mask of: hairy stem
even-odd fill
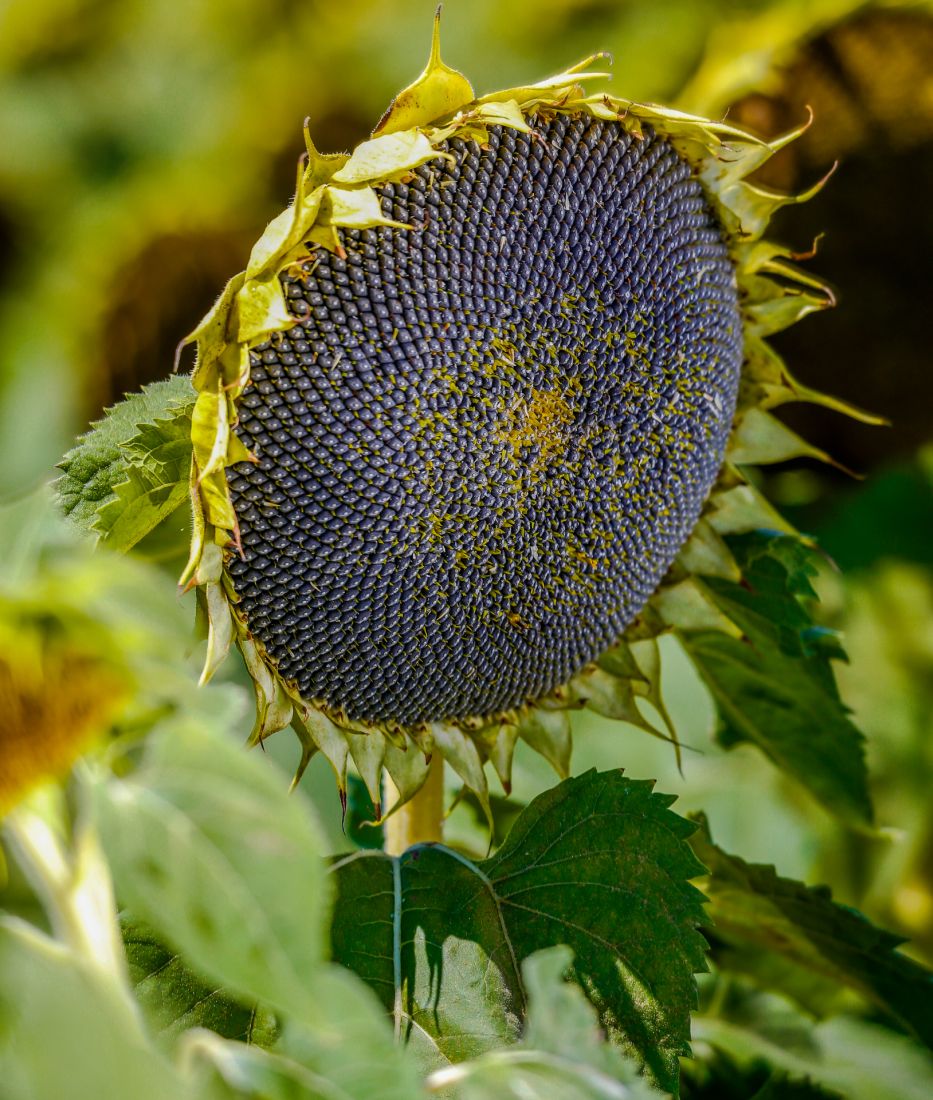
[[[412,798],[385,822],[385,851],[391,855],[399,855],[414,844],[429,842],[441,842],[443,837],[444,797],[444,767],[443,760],[438,753],[433,759],[424,785]],[[389,797],[398,795],[390,778],[386,776]]]

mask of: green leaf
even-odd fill
[[[842,653],[832,635],[816,626],[805,606],[812,594],[813,552],[791,536],[755,534],[728,540],[745,577],[742,585],[711,576],[701,582],[713,601],[744,634],[742,640],[708,631],[684,635],[683,643],[715,701],[721,721],[720,740],[729,747],[740,741],[753,742],[781,768],[805,786],[827,809],[852,826],[868,828],[872,818],[862,737],[839,698],[830,661]]]
[[[560,945],[532,955],[522,964],[522,976],[528,996],[527,1023],[522,1041],[503,1051],[494,1051],[432,1074],[428,1081],[429,1087],[453,1086],[458,1100],[550,1100],[558,1096],[563,1100],[651,1100],[661,1095],[639,1078],[635,1065],[624,1057],[618,1048],[608,1043],[600,1027],[596,1012],[577,985],[566,982],[563,975],[571,968],[572,950]]]
[[[420,1093],[416,1069],[395,1043],[383,1010],[369,988],[343,968],[324,963],[314,969],[307,980],[314,1007],[300,1024],[287,1020],[280,1031],[271,1012],[246,1008],[192,973],[179,956],[160,945],[145,928],[128,924],[124,931],[133,987],[150,1023],[166,1037],[190,1044],[189,1028],[208,1028],[214,1035],[199,1052],[200,1060],[214,1064],[207,1077],[231,1085],[235,1096],[294,1097],[296,1087],[307,1091],[298,1093],[338,1100],[368,1100],[377,1095],[385,1100],[409,1100]],[[243,1043],[274,1050],[248,1050]]]
[[[650,782],[629,780],[619,772],[588,772],[542,794],[520,815],[500,852],[479,864],[441,846],[419,844],[395,860],[375,852],[354,854],[334,865],[339,894],[332,933],[335,958],[356,971],[374,988],[401,1032],[426,1061],[460,1061],[517,1039],[527,1007],[527,992],[519,966],[533,951],[568,943],[575,953],[574,974],[599,1012],[603,1027],[664,1086],[676,1092],[679,1056],[688,1048],[690,1010],[695,1004],[694,972],[705,968],[704,942],[695,927],[702,918],[701,895],[687,880],[702,871],[686,842],[692,826],[668,810],[673,798],[653,793]]]
[[[743,998],[727,1014],[714,1016],[701,1013],[694,1017],[693,1034],[698,1056],[710,1047],[725,1053],[741,1065],[766,1064],[797,1079],[806,1079],[849,1100],[927,1100],[933,1093],[933,1059],[906,1038],[878,1026],[844,1016],[814,1024],[781,999],[767,994]]]
[[[781,960],[780,986],[790,992],[799,984],[810,990],[815,976],[848,988],[871,1000],[933,1049],[933,973],[895,950],[904,939],[878,928],[859,912],[833,902],[828,888],[812,888],[777,875],[774,867],[748,863],[721,850],[701,828],[691,839],[692,848],[710,871],[702,886],[709,899],[707,909],[714,936],[728,945],[777,956]]]
[[[416,1100],[424,1094],[415,1066],[396,1042],[376,998],[357,978],[341,967],[327,965],[317,968],[308,984],[316,1005],[314,1021],[300,1025],[288,1022],[273,1052],[203,1034],[187,1037],[187,1059],[199,1079],[199,1096],[248,1098],[252,1100]]]
[[[72,954],[68,949],[12,918],[0,922],[0,1090],[5,1100],[90,1100],[131,1096],[136,1100],[194,1100],[194,1095],[171,1065],[150,1045],[116,979]]]
[[[187,1063],[190,1067],[198,1100],[348,1100],[345,1093],[298,1062],[284,1056],[226,1040],[207,1032],[186,1036],[184,1047]]]
[[[288,798],[286,778],[222,735],[208,733],[203,724],[179,718],[169,730],[151,738],[146,766],[127,780],[109,778],[98,781],[94,793],[104,846],[114,871],[117,894],[203,976],[250,1003],[259,1002],[301,1020],[315,1009],[309,978],[324,956],[330,892],[317,827],[303,801]]]
[[[413,1100],[421,1095],[420,1078],[415,1063],[396,1040],[376,997],[357,977],[339,966],[330,965],[318,969],[311,986],[316,1010],[314,1019],[306,1023],[288,1023],[277,1049],[339,1086],[341,1096],[361,1100]]]
[[[188,376],[175,375],[167,380],[154,383],[111,408],[58,464],[64,472],[55,484],[62,510],[79,528],[96,533],[100,539],[121,552],[133,546],[183,503],[187,494],[191,454],[190,423],[195,394]]]
[[[271,1046],[277,1034],[276,1020],[272,1014],[258,1006],[246,1006],[212,983],[207,983],[190,970],[180,956],[161,944],[144,925],[124,921],[123,937],[134,993],[153,1031],[165,1038],[175,1039],[190,1028],[206,1028],[225,1038],[266,1047]]]

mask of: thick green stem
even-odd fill
[[[428,842],[441,842],[443,837],[444,799],[444,769],[443,760],[438,754],[432,761],[425,783],[415,796],[385,821],[385,851],[391,855],[399,855],[414,844]],[[389,795],[397,794],[391,781],[387,776],[387,784],[390,788]]]
[[[109,869],[93,829],[85,822],[70,835],[61,793],[55,785],[49,785],[11,813],[4,822],[5,830],[22,870],[44,904],[56,936],[75,950],[78,955],[109,973],[123,985],[125,978],[125,960]]]

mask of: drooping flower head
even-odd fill
[[[667,627],[698,622],[735,631],[694,582],[695,573],[736,574],[722,534],[781,524],[746,484],[737,464],[816,453],[764,411],[788,399],[822,399],[794,383],[763,337],[831,301],[831,294],[762,236],[772,210],[794,199],[755,188],[744,180],[790,137],[768,144],[730,126],[586,91],[595,57],[543,83],[476,98],[467,80],[440,61],[436,25],[431,57],[422,77],[397,97],[369,139],[349,155],[321,156],[309,140],[293,204],[269,225],[249,260],[197,331],[192,489],[197,523],[187,577],[205,589],[211,622],[207,677],[235,638],[253,674],[258,699],[257,740],[293,720],[309,753],[323,750],[342,779],[350,755],[378,800],[378,776],[385,765],[406,799],[425,778],[425,756],[439,750],[483,800],[487,759],[508,786],[512,748],[520,735],[564,770],[569,749],[566,707],[583,704],[645,726],[635,695],[660,703],[656,636]]]

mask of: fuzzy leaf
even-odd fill
[[[416,1067],[397,1044],[375,997],[357,978],[340,966],[326,965],[315,970],[308,984],[317,1006],[313,1020],[301,1026],[288,1020],[272,1052],[202,1033],[189,1038],[189,1059],[199,1080],[198,1097],[228,1100],[416,1100],[424,1096]]]
[[[133,546],[184,501],[187,491],[191,451],[190,418],[195,396],[189,377],[176,375],[167,380],[151,384],[108,410],[103,419],[95,424],[59,462],[63,474],[55,484],[61,508],[78,527],[96,533],[100,539],[121,552]]]
[[[194,1100],[196,1094],[169,1062],[149,1042],[116,981],[64,947],[21,922],[5,916],[0,923],[0,1092],[5,1100],[41,1100],[66,1097],[70,1100],[100,1100],[104,1097],[132,1097],[136,1100]]]
[[[719,609],[743,632],[742,640],[716,632],[685,633],[684,644],[715,701],[721,719],[720,740],[728,746],[744,740],[757,744],[777,765],[801,782],[826,808],[854,827],[869,827],[872,818],[862,737],[839,698],[830,660],[843,653],[831,635],[815,625],[805,604],[812,595],[813,552],[795,539],[779,535],[753,534],[727,540],[743,572],[743,585],[711,576],[701,582]]]
[[[303,802],[288,798],[286,779],[247,754],[225,734],[209,734],[200,724],[180,719],[172,729],[150,739],[148,762],[128,780],[100,780],[93,791],[105,849],[113,870],[118,895],[202,975],[248,1003],[259,1001],[300,1021],[317,1011],[307,979],[325,955],[325,925],[329,899],[318,831]]]
[[[723,851],[711,841],[705,830],[698,831],[691,839],[692,848],[710,871],[702,886],[709,899],[707,909],[714,936],[729,946],[779,956],[782,964],[781,987],[791,991],[794,977],[807,979],[808,987],[815,975],[853,990],[877,1004],[933,1049],[933,974],[896,950],[904,939],[875,926],[858,911],[833,902],[828,888],[809,888],[796,881],[780,877],[772,866],[748,863]]]
[[[180,956],[166,947],[143,925],[124,922],[123,937],[134,993],[154,1033],[167,1038],[178,1038],[191,1027],[206,1028],[225,1038],[270,1047],[276,1036],[276,1022],[273,1015],[260,1007],[243,1005],[213,983],[208,983],[190,970]]]
[[[687,1050],[690,1012],[695,1003],[694,972],[704,969],[704,941],[695,928],[702,916],[701,895],[687,880],[702,870],[685,841],[692,826],[668,810],[672,798],[653,793],[649,782],[629,780],[619,772],[591,773],[564,781],[524,809],[499,853],[479,864],[439,845],[417,845],[395,860],[376,852],[355,854],[335,864],[338,898],[332,935],[334,958],[355,970],[376,990],[403,1036],[429,1061],[461,1061],[516,1039],[528,1005],[520,963],[539,949],[567,942],[575,954],[573,973],[599,1012],[603,1027],[667,1089],[677,1091],[678,1056]]]

